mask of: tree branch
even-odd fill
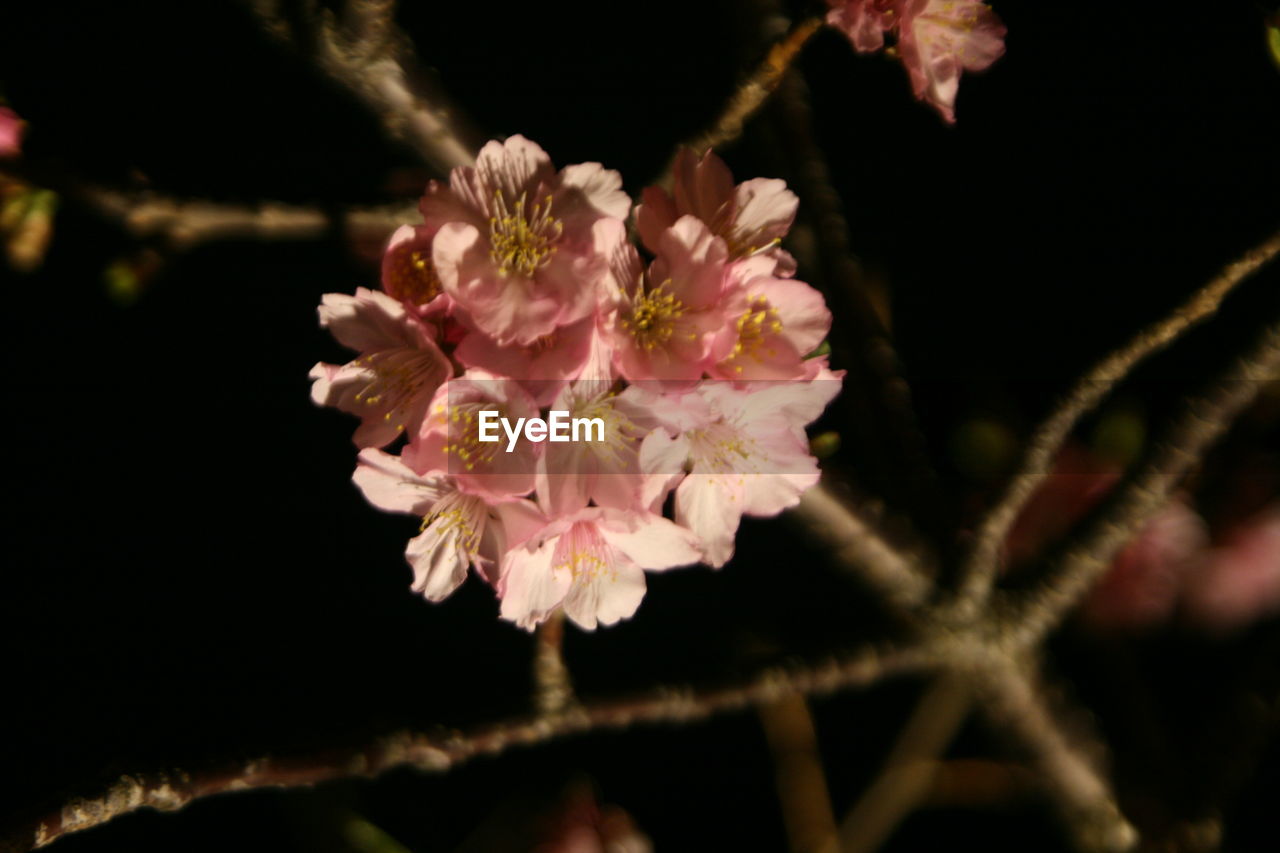
[[[352,208],[335,215],[319,208],[268,202],[250,206],[199,200],[182,201],[150,193],[130,193],[98,187],[86,187],[76,193],[76,199],[105,218],[117,222],[132,236],[139,239],[161,238],[173,251],[184,251],[204,243],[222,240],[247,239],[267,241],[319,239],[331,233],[338,224],[353,238],[384,241],[396,227],[419,220],[414,205],[396,205]]]
[[[805,698],[797,693],[758,707],[758,713],[774,764],[775,784],[792,853],[841,853],[831,802],[812,716]]]
[[[1280,321],[1273,320],[1247,354],[1235,361],[1230,370],[1203,393],[1188,400],[1180,414],[1138,469],[1116,488],[1066,553],[1050,566],[1041,582],[1015,604],[1011,618],[1023,646],[1035,643],[1061,620],[1065,613],[1109,566],[1119,551],[1165,503],[1188,472],[1258,394],[1265,382],[1280,380]]]
[[[840,834],[840,853],[871,853],[881,847],[895,828],[931,790],[940,757],[947,749],[972,709],[972,691],[963,678],[952,672],[938,676],[920,700],[885,762],[880,774],[867,789],[843,821]]]
[[[1089,412],[1142,360],[1167,346],[1191,326],[1215,313],[1224,297],[1237,285],[1280,253],[1280,231],[1227,267],[1168,316],[1142,331],[1126,344],[1108,356],[1082,377],[1058,407],[1036,430],[1027,444],[1021,464],[999,500],[982,521],[959,576],[958,604],[963,609],[974,610],[988,597],[999,568],[1001,547],[1021,511],[1050,471],[1054,458],[1082,416]]]
[[[699,691],[688,688],[665,688],[631,700],[598,701],[568,708],[558,713],[508,721],[469,732],[436,735],[402,731],[363,747],[292,758],[265,758],[213,770],[125,775],[106,790],[88,797],[76,798],[8,836],[0,844],[3,853],[37,849],[67,835],[99,826],[123,815],[146,808],[173,812],[202,797],[231,792],[308,786],[333,779],[376,776],[392,768],[408,766],[427,772],[445,772],[478,756],[497,755],[515,747],[530,746],[578,734],[628,729],[635,725],[694,723],[718,714],[774,703],[788,694],[819,695],[870,685],[891,676],[918,671],[933,662],[932,653],[921,647],[881,651],[869,650],[815,665],[768,671],[746,683],[724,689]]]
[[[983,709],[996,730],[1012,735],[1029,753],[1033,763],[1049,786],[1064,824],[1080,850],[1118,853],[1132,849],[1138,841],[1137,832],[1122,815],[1103,776],[1067,738],[1045,705],[1042,694],[1023,669],[1011,663],[978,671]]]
[[[771,47],[764,61],[738,88],[731,97],[725,108],[709,128],[684,144],[700,156],[707,151],[717,149],[741,136],[744,125],[767,101],[807,42],[825,24],[821,18],[813,17],[798,23],[785,37]],[[675,158],[674,154],[655,184],[665,187],[670,187]]]
[[[819,483],[802,496],[799,505],[792,510],[792,516],[805,525],[811,535],[829,548],[837,562],[851,570],[891,606],[904,613],[917,609],[931,595],[932,585],[919,566],[919,561],[889,542],[873,523],[834,494],[827,484]]]
[[[381,242],[398,226],[421,220],[414,203],[353,207],[335,212],[316,206],[286,204],[274,201],[245,204],[197,199],[179,199],[146,190],[126,190],[87,182],[24,162],[0,170],[2,174],[54,190],[58,195],[119,226],[136,240],[160,240],[172,251],[185,251],[210,241],[244,239],[267,241],[320,239],[340,228],[353,238]]]
[[[341,22],[326,10],[317,10],[313,60],[321,71],[360,100],[381,123],[388,136],[415,151],[424,162],[443,174],[456,167],[471,164],[483,141],[416,61],[409,40],[394,22],[395,3],[391,0],[351,0],[346,4]],[[273,0],[248,0],[248,5],[263,31],[278,41],[298,49],[305,43],[279,11],[279,4]]]

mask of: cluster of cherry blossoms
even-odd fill
[[[874,52],[886,47],[886,36],[896,40],[896,52],[908,73],[915,96],[935,107],[947,122],[955,122],[954,108],[961,72],[985,70],[1004,53],[1005,27],[989,6],[979,0],[828,0],[827,23],[845,33],[859,52]]]
[[[737,184],[716,155],[679,155],[672,191],[649,187],[633,214],[639,248],[627,232],[633,208],[617,173],[592,162],[555,170],[545,151],[518,135],[483,147],[474,166],[455,169],[447,185],[432,181],[420,203],[423,225],[401,227],[383,255],[381,289],[323,296],[320,322],[359,356],[344,365],[318,364],[311,372],[313,400],[359,416],[356,484],[378,508],[422,516],[421,532],[407,544],[415,591],[436,602],[453,592],[472,568],[498,592],[502,617],[530,630],[559,609],[585,629],[632,616],[645,592],[644,572],[702,563],[718,568],[731,558],[741,516],[772,516],[793,505],[820,477],[804,431],[839,391],[843,375],[814,354],[828,333],[831,317],[818,291],[792,277],[796,263],[779,245],[794,219],[798,201],[781,180],[758,179]],[[551,412],[600,424],[595,441],[491,440],[482,427],[487,416],[525,424]]]

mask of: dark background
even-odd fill
[[[401,552],[416,523],[371,510],[351,485],[350,420],[310,405],[306,372],[318,360],[343,360],[314,318],[320,294],[374,284],[375,271],[341,243],[211,245],[169,260],[137,301],[121,305],[103,286],[103,268],[139,248],[114,226],[65,205],[45,267],[5,281],[10,451],[0,643],[5,698],[0,743],[4,811],[16,815],[131,772],[353,742],[400,727],[461,726],[526,710],[531,638],[497,618],[494,596],[474,579],[441,606],[414,597]],[[1023,435],[1072,378],[1280,223],[1280,74],[1266,53],[1262,8],[1250,2],[1090,4],[1001,2],[1009,53],[987,73],[964,79],[954,128],[914,101],[897,62],[855,54],[837,32],[820,33],[800,63],[812,92],[816,125],[865,268],[889,284],[894,329],[944,487],[939,530],[965,526],[995,483],[955,458],[957,435],[976,417]],[[388,201],[392,187],[425,179],[350,98],[262,39],[235,4],[46,2],[0,12],[0,87],[31,127],[25,154],[51,168],[107,183],[145,178],[165,193],[250,202],[262,198],[333,205]],[[470,764],[442,778],[405,772],[303,792],[220,797],[175,815],[140,814],[58,844],[57,850],[348,850],[335,830],[343,815],[358,812],[416,850],[500,849],[487,832],[511,832],[574,779],[589,778],[666,849],[781,849],[785,844],[764,741],[755,717],[738,713],[696,727],[586,736]],[[703,127],[764,48],[753,3],[407,4],[399,18],[453,97],[494,137],[520,132],[544,145],[558,164],[600,159],[638,192],[678,142]],[[1257,703],[1276,694],[1277,626],[1272,622],[1220,639],[1174,624],[1146,636],[1099,637],[1072,625],[1055,641],[1051,664],[1111,742],[1122,801],[1141,828],[1159,836],[1179,821],[1224,813],[1229,850],[1263,849],[1272,838],[1278,758],[1257,724]],[[744,524],[737,558],[719,574],[702,567],[650,578],[650,592],[633,621],[590,635],[569,631],[567,655],[583,695],[612,695],[670,683],[726,684],[779,661],[810,658],[884,634],[883,616],[784,520]],[[896,683],[814,704],[837,814],[865,788],[918,693],[917,684]],[[1274,269],[1244,286],[1216,321],[1140,372],[1120,396],[1154,422],[1175,394],[1222,365],[1280,298]],[[1053,849],[1059,834],[1043,804],[1033,797],[985,810],[926,809],[907,821],[890,848],[922,849],[967,836],[994,850]],[[779,152],[777,112],[766,111],[726,155],[739,178],[794,175]],[[853,445],[828,462],[872,493],[899,495],[899,483]],[[1004,755],[1001,741],[976,724],[962,734],[955,755]],[[1224,452],[1256,459],[1266,425],[1238,431]],[[824,426],[839,430],[859,414],[843,407]]]

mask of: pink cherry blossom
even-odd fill
[[[873,52],[885,47],[884,33],[896,27],[905,9],[912,5],[912,0],[827,0],[830,7],[826,20],[829,25],[845,33],[853,43],[856,50],[863,52]]]
[[[541,834],[542,840],[532,848],[533,853],[653,853],[654,847],[650,839],[640,830],[627,812],[615,805],[601,805],[590,785],[575,785],[562,798],[549,820],[544,817],[540,822],[544,828]]]
[[[559,327],[530,343],[502,345],[481,331],[475,330],[464,336],[453,354],[466,367],[480,368],[520,380],[538,404],[545,405],[553,399],[566,380],[578,377],[589,361],[597,335],[596,316],[592,314],[576,322]]]
[[[469,568],[475,567],[490,584],[497,584],[497,568],[508,539],[521,541],[545,524],[545,519],[532,502],[518,499],[488,504],[483,499],[459,491],[451,477],[439,474],[419,475],[395,456],[371,447],[360,452],[353,480],[371,504],[386,511],[407,513],[422,516],[421,533],[409,541],[406,557],[414,572],[413,590],[431,601],[441,601],[464,581]]]
[[[916,97],[933,105],[948,123],[955,123],[954,106],[962,71],[978,71],[986,69],[1005,53],[1004,39],[1007,30],[988,5],[978,0],[914,0],[901,26],[899,48],[903,63],[908,72]]]
[[[21,143],[25,128],[25,122],[12,110],[6,107],[0,106],[0,158],[9,158],[18,156],[21,152]]]
[[[475,326],[502,344],[527,345],[594,312],[598,298],[597,288],[605,272],[605,260],[596,248],[592,225],[603,218],[626,219],[631,201],[621,189],[621,177],[597,163],[575,164],[557,173],[543,149],[520,135],[501,142],[489,142],[480,152],[475,166],[455,169],[447,187],[433,181],[420,205],[426,228],[435,232],[432,259],[443,288]]]
[[[732,260],[761,255],[772,259],[776,267],[769,272],[786,276],[795,272],[795,260],[778,245],[793,224],[799,200],[780,179],[753,179],[735,186],[729,169],[715,153],[709,150],[699,160],[691,149],[683,148],[676,155],[673,173],[673,192],[654,186],[644,189],[643,202],[636,210],[636,228],[649,251],[658,252],[665,232],[682,216],[691,215],[701,220],[711,232],[725,241]]]
[[[501,616],[530,631],[560,606],[573,622],[588,631],[633,616],[645,592],[644,570],[656,571],[696,563],[702,558],[696,535],[658,515],[645,512],[593,507],[557,519],[505,555],[499,587]]]
[[[536,460],[541,444],[520,440],[509,453],[506,437],[498,430],[499,441],[484,442],[479,439],[480,411],[494,411],[514,425],[519,420],[538,416],[538,406],[516,380],[473,369],[441,386],[431,401],[420,430],[410,441],[402,454],[404,463],[419,473],[444,472],[452,475],[460,491],[490,500],[499,500],[527,494],[534,489]]]
[[[611,260],[616,264],[611,277],[616,283],[617,300],[604,325],[605,333],[614,351],[614,362],[620,374],[630,381],[652,380],[688,384],[700,379],[714,356],[712,345],[726,322],[725,303],[722,297],[726,271],[727,249],[724,241],[710,232],[704,223],[692,216],[684,216],[661,234],[657,259],[643,275],[633,250]]]
[[[645,595],[644,573],[705,561],[720,567],[731,557],[741,515],[771,516],[794,504],[819,475],[805,432],[839,390],[843,374],[831,371],[825,357],[805,359],[827,335],[832,320],[820,294],[792,276],[795,262],[778,246],[795,217],[796,200],[781,181],[755,180],[736,185],[720,159],[681,154],[673,194],[650,190],[637,227],[655,257],[646,265],[623,220],[631,208],[617,175],[592,162],[555,171],[543,150],[519,136],[484,146],[474,167],[454,170],[448,186],[432,183],[421,203],[424,223],[398,228],[382,253],[382,290],[325,296],[320,322],[361,356],[346,366],[319,364],[312,371],[314,399],[362,415],[355,483],[379,509],[418,515],[423,524],[405,548],[415,591],[434,602],[449,596],[474,568],[498,592],[502,617],[530,630],[558,610],[586,630],[629,618]],[[397,457],[380,449],[403,432],[407,438]],[[663,516],[673,491],[675,521]],[[590,438],[571,435],[586,423]]]
[[[736,533],[742,516],[771,517],[798,503],[802,493],[819,481],[817,461],[810,455],[803,429],[839,391],[841,374],[831,374],[831,378],[807,382],[753,383],[753,387],[740,390],[727,383],[706,383],[671,406],[687,405],[704,420],[673,435],[665,429],[654,430],[641,445],[641,469],[655,476],[687,468],[688,472],[675,488],[675,521],[699,535],[709,565],[720,568],[733,556]]]
[[[1208,551],[1201,566],[1187,578],[1182,605],[1191,620],[1215,631],[1224,632],[1239,628],[1255,620],[1280,611],[1280,503],[1273,503],[1236,526],[1225,535],[1221,543]]]
[[[962,71],[983,71],[1003,55],[1006,29],[990,7],[980,0],[829,0],[828,23],[846,34],[859,52],[877,51],[884,46],[886,33],[896,36],[898,53],[908,73],[915,96],[935,107],[947,122],[955,123],[954,107]]]
[[[740,380],[802,378],[806,372],[805,356],[817,348],[826,337],[831,327],[831,315],[820,293],[804,282],[774,277],[770,271],[771,263],[761,257],[738,262],[731,267],[729,278],[731,283],[726,300],[729,323],[720,333],[721,339],[715,349],[727,354],[707,371],[712,377]]]
[[[648,398],[637,385],[615,393],[611,381],[583,380],[565,387],[552,404],[551,409],[569,412],[569,418],[599,419],[603,424],[603,440],[554,443],[547,444],[539,460],[536,490],[540,504],[552,515],[566,515],[585,507],[592,501],[598,506],[632,509],[641,506],[645,479],[639,468],[639,445],[654,423],[646,407]]]
[[[358,288],[354,296],[326,294],[319,309],[321,325],[329,329],[340,343],[362,354],[356,359],[341,366],[319,363],[311,371],[313,401],[359,416],[363,421],[353,437],[359,447],[375,447],[387,445],[404,431],[416,432],[434,392],[452,374],[452,366],[434,341],[435,328],[408,311],[402,303],[384,293]]]
[[[1091,591],[1082,608],[1083,617],[1098,628],[1145,628],[1167,621],[1172,614],[1185,577],[1200,561],[1208,540],[1207,527],[1199,515],[1183,499],[1175,499],[1150,521],[1130,544],[1116,557],[1107,573]]]

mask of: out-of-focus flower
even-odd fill
[[[25,129],[25,122],[11,109],[0,105],[0,159],[17,157],[21,152],[21,144]]]
[[[601,806],[590,786],[582,786],[570,791],[548,823],[544,832],[544,840],[534,848],[534,853],[652,853],[653,843],[638,829],[630,816],[620,807],[609,805]]]
[[[1082,606],[1081,615],[1095,626],[1106,629],[1148,628],[1167,621],[1174,613],[1182,586],[1189,574],[1196,572],[1208,541],[1207,527],[1199,515],[1182,498],[1176,498],[1150,520],[1132,541],[1118,554],[1108,571],[1089,593]]]
[[[826,19],[828,24],[846,34],[858,52],[872,52],[885,47],[885,33],[895,30],[905,11],[912,5],[912,0],[828,0],[829,11]]]
[[[1085,599],[1079,612],[1088,626],[1101,630],[1146,630],[1168,622],[1180,611],[1194,624],[1216,631],[1232,630],[1280,609],[1280,505],[1274,503],[1229,528],[1212,547],[1209,527],[1183,495],[1177,495],[1153,517],[1119,553]],[[1006,559],[1012,566],[1024,562],[1058,540],[1103,500],[1120,478],[1118,469],[1078,445],[1065,448],[1051,476],[1027,505],[1006,542]]]
[[[673,190],[669,192],[659,187],[646,188],[636,212],[636,228],[645,246],[652,252],[658,253],[665,232],[682,216],[691,215],[701,220],[711,232],[725,241],[731,261],[758,255],[775,261],[768,274],[788,276],[795,272],[795,260],[780,245],[795,220],[799,199],[778,179],[753,179],[735,186],[729,169],[713,151],[707,151],[699,161],[692,150],[683,147],[677,154],[673,170]]]
[[[489,142],[480,152],[475,166],[454,169],[448,187],[433,181],[420,205],[426,228],[434,235],[432,259],[441,285],[470,323],[502,345],[529,345],[560,327],[584,318],[596,309],[598,285],[605,272],[605,261],[595,243],[592,226],[602,218],[626,219],[631,201],[621,189],[621,177],[597,163],[575,164],[557,173],[543,149],[520,135],[501,142]]]
[[[9,266],[18,271],[28,272],[36,269],[42,264],[52,238],[54,217],[58,206],[58,197],[53,191],[29,185],[24,181],[0,174],[0,237],[3,241],[5,255]],[[0,105],[0,161],[19,158],[27,124],[10,108]]]
[[[380,292],[358,288],[355,295],[326,294],[319,310],[321,325],[329,329],[340,343],[362,354],[356,359],[341,366],[319,363],[311,370],[312,398],[317,404],[333,406],[362,418],[353,439],[360,448],[385,446],[406,431],[416,431],[437,388],[452,374],[452,366],[434,341],[434,328],[406,310],[402,303]]]
[[[1224,632],[1280,611],[1280,504],[1274,503],[1234,527],[1223,537],[1220,544],[1208,550],[1200,566],[1187,579],[1183,599],[1184,610],[1191,621],[1217,632]]]
[[[508,551],[503,563],[499,589],[502,617],[531,630],[560,606],[572,621],[588,630],[633,616],[645,591],[644,570],[661,570],[698,563],[703,557],[697,537],[689,530],[653,513],[593,507],[554,520],[523,544]]]
[[[955,122],[955,102],[962,72],[985,70],[1005,52],[1004,40],[1007,30],[989,6],[979,0],[829,0],[828,23],[845,33],[859,52],[875,51],[884,46],[886,33],[896,37],[898,53],[908,73],[915,96],[935,107],[948,123]]]

